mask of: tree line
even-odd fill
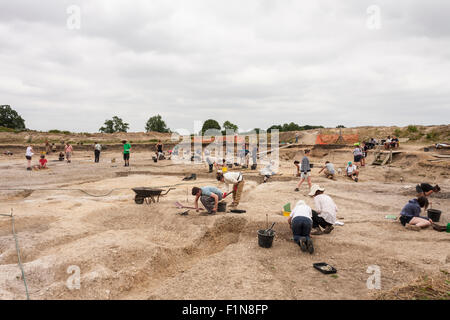
[[[8,105],[0,105],[0,129],[5,128],[1,131],[19,131],[26,130],[24,119],[13,109]],[[217,120],[209,119],[204,122],[201,131],[198,133],[202,135],[208,130],[215,130],[223,134],[227,132],[238,132],[239,128],[237,125],[227,120],[221,126]],[[129,124],[119,117],[114,115],[111,119],[105,120],[104,124],[99,128],[99,132],[108,133],[127,132],[129,129]],[[162,118],[160,114],[150,117],[147,121],[145,127],[146,132],[155,131],[153,132],[167,133],[171,132]],[[323,126],[317,126],[307,125],[301,126],[293,122],[271,126],[265,131],[270,132],[275,129],[279,130],[280,132],[295,131],[323,128]],[[253,131],[257,132],[264,131],[259,128],[255,128]],[[51,130],[48,132],[61,132],[58,130]],[[341,128],[345,126],[337,126]]]

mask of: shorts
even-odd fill
[[[407,216],[405,216],[401,215],[399,219],[400,223],[404,226],[411,221],[413,217]]]
[[[71,152],[66,152],[66,159],[70,159],[71,157]]]
[[[303,173],[305,172],[301,172],[301,177],[302,179],[306,179],[306,178],[310,177],[311,173],[309,172]]]
[[[30,156],[26,156],[27,161],[28,160],[32,160],[32,157]]]
[[[360,162],[362,157],[362,155],[355,155],[354,158],[354,162]]]
[[[124,161],[125,160],[129,160],[130,158],[130,154],[128,153],[124,153],[123,156]]]

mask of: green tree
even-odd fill
[[[164,133],[166,133],[170,131],[169,128],[167,128],[166,124],[162,119],[160,115],[159,114],[156,116],[150,117],[146,124],[145,130],[147,131],[145,132],[154,131]]]
[[[283,131],[283,127],[280,125],[273,125],[267,129],[267,132],[270,132],[274,129],[278,129],[280,132]]]
[[[129,125],[128,123],[124,123],[122,119],[116,116],[115,116],[110,120],[106,120],[104,124],[99,130],[101,132],[106,133],[125,132],[129,129]]]
[[[234,124],[229,121],[225,121],[223,124],[223,129],[225,129],[221,133],[225,135],[227,130],[232,130],[230,131],[237,132],[238,130],[238,126]]]
[[[0,108],[0,127],[4,127],[13,129],[18,130],[25,130],[25,122],[23,118],[14,110],[8,105],[1,105]]]
[[[221,127],[217,121],[212,119],[209,119],[204,122],[204,123],[201,130],[201,134],[204,135],[204,134],[207,130],[214,129],[218,130],[219,132],[221,129]]]

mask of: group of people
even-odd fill
[[[391,139],[391,136],[388,136],[384,143],[384,145],[385,149],[389,149],[398,148],[399,146],[399,139],[395,136],[394,135]]]
[[[300,188],[304,181],[307,181],[310,190],[312,186],[311,175],[311,170],[312,166],[308,157],[310,153],[309,149],[304,150],[304,156],[300,162],[297,160],[294,161],[294,165],[296,168],[296,176],[301,178],[300,179],[294,191],[299,191]],[[365,162],[362,162],[362,154],[358,154],[354,156],[354,162],[349,161],[346,166],[345,171],[346,176],[352,179],[353,181],[358,182],[359,173],[358,166],[354,163],[360,163],[361,166],[363,166]],[[325,176],[329,179],[334,179],[336,175],[336,171],[333,163],[327,160],[319,172],[320,175],[323,172]],[[354,154],[357,150],[361,150],[358,145],[355,149]]]
[[[49,144],[50,143],[46,142],[46,151],[41,153],[39,161],[39,165],[32,166],[32,160],[34,153],[33,147],[31,144],[27,146],[25,157],[27,161],[27,170],[29,171],[33,169],[47,169],[47,163],[48,161],[45,156],[51,152],[56,152],[56,147],[53,143],[53,147],[48,148]],[[64,144],[64,153],[62,150],[59,154],[59,160],[62,161],[66,158],[67,162],[71,164],[71,160],[73,152],[73,146],[68,142]]]

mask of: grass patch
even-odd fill
[[[379,300],[450,300],[450,277],[449,273],[441,270],[441,273],[434,276],[421,276],[410,284],[401,287],[397,287],[385,292],[380,293],[375,297]]]

